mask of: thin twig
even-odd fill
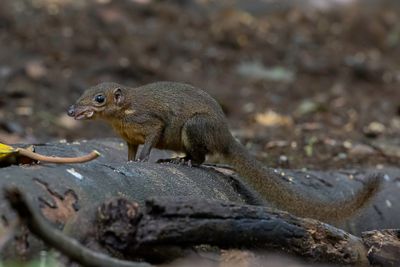
[[[33,208],[32,201],[29,201],[25,194],[21,192],[18,188],[14,187],[14,188],[5,189],[5,196],[11,206],[18,214],[22,223],[26,225],[31,232],[50,246],[53,247],[73,260],[82,265],[92,267],[148,267],[152,266],[146,263],[126,261],[113,258],[101,253],[93,251],[80,244],[77,240],[67,237],[60,231],[54,228]]]
[[[83,156],[77,157],[59,157],[47,156],[36,153],[26,149],[21,148],[17,148],[16,150],[19,154],[30,158],[36,160],[44,162],[55,163],[62,163],[66,164],[73,163],[82,163],[93,160],[101,155],[98,151],[95,150],[88,154]]]

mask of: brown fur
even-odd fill
[[[146,161],[152,148],[168,149],[186,153],[186,159],[198,164],[203,163],[207,154],[221,154],[253,188],[258,191],[265,200],[274,204],[278,207],[300,216],[314,218],[326,221],[337,221],[352,215],[356,211],[364,206],[376,193],[379,188],[380,180],[378,176],[372,176],[367,180],[363,189],[352,197],[348,199],[334,203],[329,203],[316,200],[295,191],[288,186],[286,182],[273,175],[269,175],[266,169],[255,159],[232,136],[228,128],[228,124],[221,108],[217,102],[205,92],[192,86],[186,84],[170,82],[158,82],[135,88],[129,88],[113,83],[103,83],[87,90],[74,106],[70,108],[69,115],[79,118],[100,118],[108,121],[128,144],[128,160],[133,160],[139,144],[144,144],[143,149],[136,159]],[[99,93],[105,96],[105,103],[99,106],[94,99]]]

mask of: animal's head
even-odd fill
[[[115,83],[102,83],[90,88],[84,92],[82,96],[77,100],[75,104],[69,107],[68,111],[68,115],[75,118],[76,120],[91,119],[101,118],[106,119],[116,115],[124,108],[125,98],[127,88],[119,84]]]

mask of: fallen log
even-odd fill
[[[351,266],[398,266],[400,253],[400,245],[399,230],[387,230],[376,233],[365,233],[363,239],[347,233],[339,229],[316,220],[299,218],[283,212],[260,206],[252,206],[209,200],[168,199],[162,198],[153,199],[147,202],[144,211],[138,213],[138,204],[120,198],[105,202],[99,209],[98,215],[99,241],[113,240],[114,242],[106,242],[108,246],[117,245],[114,249],[124,248],[121,252],[125,255],[132,255],[145,248],[149,256],[153,247],[156,254],[160,247],[167,248],[171,246],[188,247],[206,244],[222,248],[261,249],[284,251],[314,262],[323,262]],[[99,253],[93,252],[72,241],[47,225],[44,219],[39,216],[26,196],[17,189],[6,190],[7,199],[18,214],[20,218],[34,234],[76,261],[87,266],[111,266],[115,267],[124,266],[128,267],[147,266],[143,263],[137,263],[113,259]],[[376,250],[377,240],[391,240],[384,244],[391,249],[384,249]]]
[[[0,188],[16,185],[32,197],[33,205],[40,208],[45,217],[56,226],[79,240],[87,229],[92,227],[98,206],[106,200],[116,196],[123,196],[142,205],[147,198],[157,196],[187,196],[198,200],[207,199],[233,202],[241,204],[253,204],[257,202],[254,192],[243,185],[233,171],[228,168],[194,167],[181,166],[172,164],[152,164],[157,159],[172,156],[164,152],[153,151],[150,163],[126,162],[126,147],[119,140],[106,139],[69,143],[64,142],[36,145],[36,151],[42,154],[64,156],[83,155],[92,150],[97,150],[103,155],[92,162],[76,165],[61,165],[47,164],[0,167]],[[357,170],[339,171],[318,171],[271,169],[270,173],[282,179],[298,190],[327,202],[345,198],[354,193],[362,186],[366,171]],[[359,236],[362,231],[386,228],[397,228],[400,224],[400,208],[398,189],[400,185],[396,177],[400,177],[400,169],[385,169],[385,183],[382,190],[370,205],[356,216],[337,226]],[[43,244],[25,233],[3,251],[3,257],[28,258],[36,254],[43,248]],[[0,201],[1,228],[12,224],[15,218],[5,201]]]
[[[242,205],[211,200],[200,200],[161,198],[156,198],[146,202],[143,213],[131,212],[132,203],[127,202],[122,199],[116,199],[102,205],[98,215],[99,241],[113,249],[122,247],[120,243],[121,239],[126,246],[121,252],[125,255],[136,255],[143,251],[147,252],[147,258],[151,259],[154,255],[148,254],[152,247],[156,247],[158,251],[161,246],[166,247],[170,246],[189,247],[206,244],[225,249],[250,249],[286,252],[310,261],[339,264],[368,266],[367,252],[361,239],[334,227],[312,219],[304,219],[293,216],[288,213],[260,206]],[[130,214],[136,214],[133,219]],[[115,214],[119,215],[116,219]]]

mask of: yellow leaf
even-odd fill
[[[0,143],[0,161],[6,158],[11,155],[15,155],[13,154],[17,153],[16,149],[13,148],[13,147]]]

